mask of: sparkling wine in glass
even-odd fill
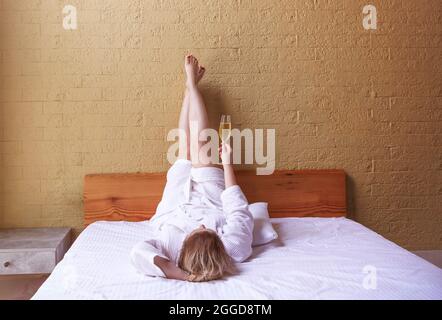
[[[231,119],[230,115],[222,115],[221,118],[219,129],[219,136],[222,142],[227,142],[231,135],[231,127],[232,127],[231,123]]]

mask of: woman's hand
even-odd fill
[[[187,281],[188,277],[188,274],[178,267],[173,263],[167,259],[164,258],[159,256],[155,256],[154,259],[154,264],[158,266],[163,272],[167,279],[172,279],[186,281]]]
[[[221,162],[224,166],[227,165],[231,165],[232,148],[231,147],[229,143],[225,143],[223,140],[222,143],[220,147],[219,146],[219,151]]]
[[[223,164],[224,172],[225,187],[227,188],[229,187],[237,184],[236,179],[234,172],[233,167],[231,163],[232,151],[230,144],[223,142],[222,141],[222,145],[219,150],[222,163]]]

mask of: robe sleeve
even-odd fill
[[[145,275],[152,276],[166,277],[162,270],[154,264],[154,257],[159,256],[167,259],[161,247],[157,241],[153,240],[138,242],[132,249],[130,253],[131,262],[137,271]]]
[[[235,262],[241,262],[247,259],[252,254],[253,228],[253,218],[248,209],[248,202],[240,187],[237,185],[233,185],[223,191],[221,198],[223,205],[223,210],[226,217],[226,222],[222,229],[221,239],[227,252]]]

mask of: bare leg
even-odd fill
[[[190,160],[189,136],[190,134],[188,117],[189,115],[189,104],[190,96],[188,91],[186,88],[184,95],[179,120],[179,127],[180,131],[179,142],[179,152],[178,159],[186,159]]]
[[[197,131],[198,137],[202,130],[209,128],[209,122],[204,100],[197,86],[198,82],[196,81],[197,77],[198,63],[197,59],[191,55],[185,57],[185,67],[187,79],[186,81],[186,85],[189,92],[189,100],[190,104],[189,109],[189,124],[197,124],[198,129]],[[198,153],[205,142],[199,141],[190,144],[192,165],[195,167],[199,167],[212,166],[210,156]]]
[[[180,136],[179,141],[179,159],[186,159],[190,160],[190,146],[189,142],[190,140],[189,117],[190,95],[189,91],[186,87],[182,104],[179,120],[179,129],[184,134]],[[202,78],[205,71],[205,67],[199,67],[196,80],[198,83]]]

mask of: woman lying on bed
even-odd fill
[[[221,278],[226,274],[234,271],[234,262],[242,262],[250,256],[252,249],[253,218],[248,209],[248,202],[237,183],[233,169],[230,163],[231,149],[229,144],[223,144],[220,153],[224,171],[212,163],[208,155],[199,152],[203,142],[189,144],[190,130],[189,123],[198,123],[198,133],[209,127],[207,113],[203,98],[196,85],[204,74],[205,69],[199,65],[197,60],[193,55],[185,56],[186,89],[179,120],[179,127],[185,135],[180,136],[180,157],[168,171],[166,185],[155,215],[151,218],[150,223],[156,230],[155,236],[135,245],[131,253],[131,260],[136,269],[143,274],[181,280],[196,281],[208,281]],[[196,159],[190,158],[194,155],[198,155]],[[190,150],[191,146],[198,150]]]

